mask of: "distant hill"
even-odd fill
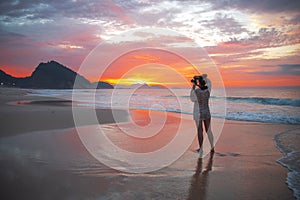
[[[72,89],[77,76],[76,83],[76,88],[86,89],[94,87],[87,79],[68,68],[59,63],[55,61],[51,61],[46,63],[40,63],[29,77],[21,78],[17,78],[7,74],[4,71],[0,70],[0,82],[1,86],[12,87],[28,88],[43,89]],[[102,89],[111,88],[108,83],[103,82],[99,82],[96,87]]]
[[[16,78],[12,77],[12,76],[5,73],[4,71],[0,70],[0,84],[3,86],[15,86],[16,82]]]
[[[164,89],[165,87],[161,85],[157,85],[149,86],[149,85],[145,83],[141,84],[137,83],[139,84],[133,84],[129,86],[121,85],[115,85],[115,88],[122,89]]]
[[[70,69],[64,66],[59,63],[54,61],[49,61],[51,62],[44,63],[40,63],[36,69],[35,69],[25,87],[34,88],[58,89],[72,89],[77,75],[77,80],[76,84],[77,88],[90,88],[91,86],[90,82],[82,76],[78,74]]]
[[[93,88],[100,89],[114,89],[114,86],[110,84],[105,82],[100,81],[98,82],[93,83]]]

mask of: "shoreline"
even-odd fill
[[[296,199],[300,199],[300,186],[299,188],[300,182],[300,148],[299,144],[300,138],[300,128],[296,128],[288,131],[286,131],[276,135],[274,139],[275,143],[275,145],[283,155],[282,157],[277,160],[277,162],[281,164],[281,165],[289,170],[286,181],[287,184],[290,189],[293,190],[294,196]]]
[[[18,98],[11,102],[11,104],[19,104],[32,105],[65,106],[72,106],[73,101],[68,98],[69,99],[64,99],[56,96],[56,95],[52,96],[36,95],[26,95],[27,94],[35,93],[35,89],[29,89],[19,88],[11,87],[13,88],[4,87],[0,87],[0,95],[2,98],[1,93],[9,91],[11,96],[11,90],[14,91],[19,94],[21,93],[23,95],[23,99],[30,99],[21,101]],[[268,121],[257,121],[249,119],[240,119],[216,116],[212,116],[213,118],[218,119],[222,119],[228,121],[235,121],[244,122],[257,123],[272,124],[293,125],[300,125],[299,123],[276,122]],[[184,115],[192,115],[192,113],[174,111],[172,110],[154,110],[152,111],[157,111],[183,114]],[[92,106],[86,105],[82,105],[81,106],[82,102],[75,102],[76,104],[74,105],[84,108],[95,108],[91,105]],[[112,108],[102,107],[97,107],[96,110],[100,109],[104,110]],[[137,108],[133,108],[131,109],[138,110],[148,110],[150,109]],[[114,110],[123,110],[125,109],[119,108],[114,108],[113,109]],[[59,91],[61,90],[49,89],[55,91]],[[104,90],[108,90],[106,89],[99,89],[99,91]],[[47,89],[37,89],[40,90],[49,90]],[[0,103],[2,102],[0,98]],[[94,92],[94,89],[90,89],[93,90]],[[27,96],[26,98],[25,95]]]
[[[216,153],[213,159],[212,171],[210,170],[210,181],[217,187],[209,187],[208,191],[205,195],[210,199],[217,199],[222,196],[234,199],[237,199],[246,195],[246,200],[261,195],[269,195],[268,198],[277,197],[282,197],[282,199],[290,199],[293,195],[284,182],[289,171],[281,165],[277,163],[280,158],[284,156],[274,145],[275,137],[283,132],[287,132],[298,125],[277,124],[258,122],[251,122],[231,120],[225,120],[224,130],[219,140],[216,145]],[[53,97],[24,96],[28,90],[7,89],[7,93],[0,89],[0,119],[2,124],[0,141],[10,141],[11,138],[26,138],[26,135],[40,135],[50,131],[59,135],[68,132],[74,133],[74,125],[72,111],[69,102]],[[156,173],[171,173],[175,179],[176,175],[169,169],[184,169],[185,173],[190,177],[195,168],[198,169],[200,164],[202,169],[202,161],[197,163],[197,155],[191,152],[198,146],[195,140],[188,152],[181,158],[170,166]],[[110,109],[99,109],[100,123],[114,123]],[[171,179],[165,178],[157,178],[163,183],[159,183],[151,178],[147,177],[146,185],[154,182],[158,185],[165,183],[170,183]],[[26,105],[10,105],[6,103],[14,101],[36,101],[37,103]],[[135,186],[142,184],[140,178],[128,176],[124,176]],[[112,171],[114,179],[121,180],[124,175]],[[179,190],[190,191],[185,185],[175,185]],[[127,114],[122,109],[120,113],[123,117],[124,122],[128,121]],[[277,188],[276,194],[270,194],[270,187]],[[73,173],[66,175],[69,179],[73,179],[77,180]],[[228,191],[224,191],[224,184],[229,181]],[[90,178],[94,184],[99,181],[95,177]],[[186,195],[185,198],[193,199],[197,197],[191,195]],[[94,185],[86,184],[91,186],[93,192],[97,192]],[[209,162],[209,158],[205,157],[203,162]],[[172,189],[166,186],[165,193]],[[262,187],[257,191],[251,191],[257,187]],[[182,182],[186,183],[187,179],[182,177]],[[113,195],[112,194],[102,191],[107,196]],[[276,174],[280,174],[280,178],[276,179]],[[258,180],[264,176],[267,180]],[[245,182],[237,177],[244,177]],[[49,180],[51,184],[57,180]],[[87,187],[83,190],[91,192]],[[56,175],[52,170],[49,174]],[[202,185],[196,181],[195,185]],[[80,178],[82,184],[86,183]],[[40,123],[45,120],[48,123]],[[247,184],[250,188],[244,188]],[[121,189],[117,191],[122,194]],[[77,188],[78,184],[73,187]],[[26,132],[29,134],[21,134]],[[26,121],[21,122],[21,119]],[[257,183],[260,181],[264,183]]]
[[[15,89],[17,88],[10,89],[6,88],[4,90],[0,88],[0,110],[1,132],[0,137],[16,135],[28,132],[70,128],[75,127],[72,110],[72,102],[67,100],[61,99],[54,97],[48,97],[30,96],[26,95],[31,91],[26,89]],[[111,109],[96,109],[95,112],[99,123],[116,123]],[[124,122],[128,120],[128,113],[124,110],[116,109],[114,110],[118,115],[118,122]],[[78,108],[83,112],[89,112],[91,109],[84,107]],[[95,122],[87,120],[85,125],[90,125]],[[11,123],[17,123],[19,126],[15,126]]]

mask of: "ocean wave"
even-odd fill
[[[274,139],[275,139],[275,144],[284,155],[283,157],[276,161],[278,162],[282,165],[290,170],[288,174],[287,179],[288,187],[293,190],[294,194],[294,196],[298,199],[300,199],[300,153],[299,140],[300,138],[299,129],[295,129],[297,130],[293,130],[276,135]]]
[[[253,97],[241,97],[233,96],[224,97],[212,94],[210,103],[212,115],[214,117],[242,121],[261,122],[285,124],[300,124],[300,117],[299,112],[300,102],[300,98],[281,98],[275,98]],[[184,90],[180,95],[176,96],[172,94],[166,94],[161,90],[146,90],[141,93],[129,94],[127,90],[122,90],[112,95],[111,91],[104,91],[98,92],[95,99],[93,98],[93,93],[87,93],[81,90],[82,91],[78,91],[78,99],[76,99],[79,105],[86,107],[126,109],[130,108],[135,109],[142,109],[172,112],[186,114],[192,114],[193,110],[193,105],[190,101],[189,97]],[[58,97],[67,100],[72,100],[72,94],[70,91],[42,90],[38,90],[34,92],[36,95],[57,97],[55,95],[59,95]],[[119,101],[124,98],[126,101]],[[129,95],[130,99],[127,101],[127,100]],[[227,105],[224,105],[225,100]]]
[[[295,99],[283,98],[270,98],[252,97],[227,97],[226,100],[236,102],[240,102],[253,103],[269,105],[286,106],[300,107],[300,98]],[[219,98],[217,97],[212,97],[215,98]]]
[[[227,97],[211,96],[211,98],[212,100],[225,99],[230,102],[252,103],[267,105],[285,106],[300,107],[300,98],[290,99],[292,98],[272,98],[254,97]],[[182,98],[188,98],[190,97],[186,95],[184,96],[179,96]],[[165,96],[168,97],[172,97],[172,95],[168,95],[170,96]]]
[[[300,117],[291,116],[285,115],[275,115],[263,113],[253,112],[227,112],[225,119],[232,120],[242,121],[257,122],[269,123],[288,124],[300,124]],[[216,114],[213,113],[212,116],[215,117],[224,118],[222,115]]]
[[[221,118],[229,120],[245,121],[254,122],[272,123],[287,124],[300,124],[300,116],[280,115],[275,115],[263,113],[253,112],[229,112],[221,114],[221,113],[216,112],[212,112],[212,117]],[[111,106],[111,104],[97,103],[98,104],[84,103],[79,103],[78,105],[82,106],[91,107],[106,108],[123,109],[133,109],[150,110],[168,112],[178,113],[191,115],[193,114],[192,110],[183,110],[175,108],[165,107],[147,107],[147,108],[143,105],[133,105],[128,107],[119,105]]]

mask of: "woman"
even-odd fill
[[[193,103],[194,101],[193,119],[195,120],[197,128],[198,136],[199,148],[196,152],[202,153],[203,151],[202,147],[203,143],[203,124],[209,140],[211,147],[211,152],[214,152],[214,146],[213,135],[211,129],[211,116],[209,106],[210,91],[205,82],[202,76],[195,76],[193,80],[192,79],[193,85],[192,89],[190,93],[190,98]]]

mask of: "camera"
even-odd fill
[[[195,84],[197,83],[197,80],[199,80],[199,81],[203,79],[202,76],[194,76],[192,80],[191,78],[191,82]]]

